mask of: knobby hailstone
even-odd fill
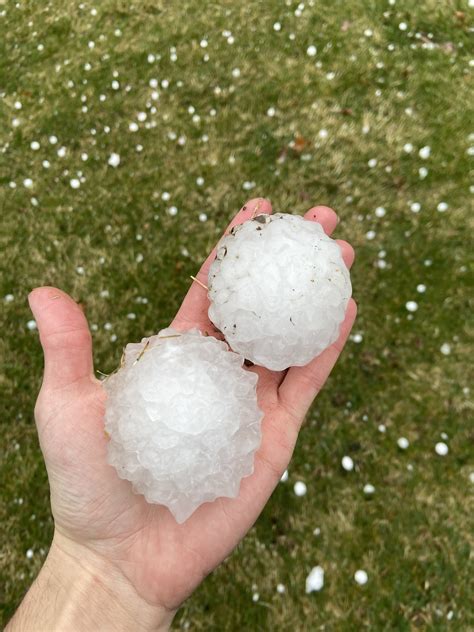
[[[241,479],[253,472],[254,455],[260,444],[262,412],[258,408],[256,394],[257,375],[244,369],[242,357],[229,351],[226,344],[212,337],[205,337],[196,330],[180,333],[172,329],[164,329],[159,334],[126,347],[121,368],[103,382],[107,393],[105,427],[110,439],[108,447],[108,460],[121,478],[131,481],[135,492],[143,494],[148,502],[166,505],[179,523],[184,522],[201,504],[223,496],[234,498],[238,495]]]
[[[233,350],[256,364],[275,370],[305,365],[318,355],[338,338],[339,331],[352,290],[349,273],[344,263],[338,244],[325,234],[320,224],[295,215],[278,213],[273,215],[262,214],[237,226],[219,242],[216,258],[210,268],[208,280],[210,305],[209,318],[222,333]]]

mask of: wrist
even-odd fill
[[[163,607],[150,604],[141,597],[132,585],[114,565],[97,554],[59,534],[55,534],[47,559],[25,601],[36,600],[34,606],[41,611],[41,617],[44,621],[43,628],[51,631],[86,632],[114,630],[114,632],[145,631],[163,632],[169,630],[174,614]],[[38,621],[32,621],[32,628],[27,625],[18,627],[23,630],[38,629]]]

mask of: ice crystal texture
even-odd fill
[[[109,437],[108,460],[116,469],[120,477],[131,481],[135,492],[143,494],[148,502],[166,505],[179,523],[183,522],[203,503],[223,496],[234,497],[238,496],[241,479],[252,473],[255,450],[260,446],[262,414],[257,405],[256,390],[257,375],[243,368],[243,358],[229,350],[226,344],[212,337],[205,337],[196,330],[180,333],[172,329],[167,329],[139,343],[127,345],[121,368],[105,380],[104,384],[107,395],[105,427]]]
[[[337,339],[348,301],[352,291],[349,272],[343,260],[338,244],[326,234],[320,224],[295,215],[278,213],[273,215],[262,214],[236,227],[219,242],[216,259],[211,266],[208,279],[210,303],[209,318],[224,335],[232,349],[254,363],[275,370],[282,370],[294,365],[303,367]]]

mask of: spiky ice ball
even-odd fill
[[[262,414],[257,405],[256,390],[257,375],[243,368],[243,358],[229,350],[226,344],[212,337],[206,337],[196,330],[180,333],[172,329],[164,329],[157,335],[126,347],[121,368],[106,379],[104,385],[107,393],[105,427],[110,439],[108,447],[108,462],[116,468],[119,477],[131,481],[135,492],[143,494],[148,502],[166,505],[179,523],[183,522],[203,503],[223,496],[234,497],[238,496],[241,479],[253,472],[254,455],[260,444]]]
[[[337,339],[348,301],[352,291],[349,272],[343,260],[340,248],[336,242],[325,234],[320,224],[295,215],[278,213],[273,215],[262,214],[237,226],[219,242],[216,258],[210,268],[208,279],[210,305],[209,318],[222,333],[233,350],[256,364],[275,370],[282,370],[292,366],[304,366]]]

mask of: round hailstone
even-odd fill
[[[449,450],[448,446],[446,443],[442,442],[438,442],[435,446],[435,452],[440,456],[445,456],[448,454]]]
[[[306,579],[306,586],[305,584],[306,593],[309,594],[313,592],[319,592],[324,586],[324,571],[321,566],[313,567]]]
[[[143,494],[148,502],[166,505],[179,523],[184,522],[201,504],[223,496],[233,498],[238,495],[241,479],[253,472],[254,455],[260,444],[261,437],[260,424],[263,415],[257,406],[256,389],[257,375],[244,369],[242,357],[229,351],[226,344],[212,337],[205,337],[196,330],[180,333],[172,329],[164,329],[157,335],[126,347],[121,368],[103,382],[107,395],[105,427],[110,439],[108,447],[108,460],[121,478],[131,481],[135,492]]]
[[[408,439],[404,437],[400,437],[397,441],[397,444],[400,449],[405,450],[409,447],[409,443]]]
[[[307,487],[305,483],[301,481],[297,481],[294,486],[294,491],[295,495],[300,497],[306,495],[307,491]]]
[[[262,214],[237,226],[219,242],[216,259],[211,266],[208,279],[210,304],[208,317],[224,335],[231,348],[256,364],[275,370],[282,370],[292,366],[306,365],[337,339],[352,289],[348,270],[344,263],[339,245],[325,234],[320,224],[295,215],[278,213],[274,215]]]
[[[341,461],[341,464],[344,470],[348,472],[353,470],[354,468],[354,464],[353,459],[349,456],[344,456]]]
[[[405,305],[407,311],[412,312],[412,313],[417,311],[418,307],[418,304],[414,301],[408,301]]]
[[[356,571],[354,575],[354,579],[358,585],[364,585],[367,583],[368,579],[368,575],[366,571],[361,569],[360,569]]]

